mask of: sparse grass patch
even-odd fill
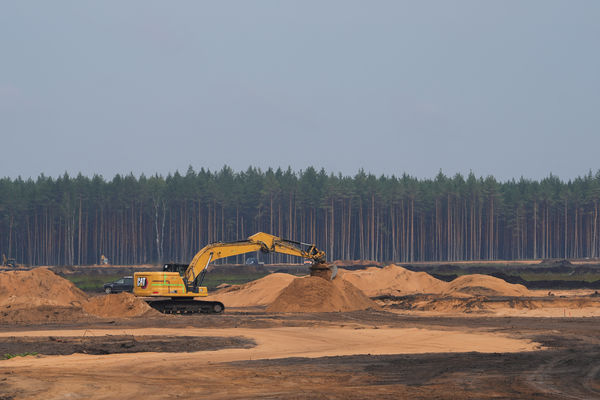
[[[63,277],[68,280],[72,282],[80,289],[86,291],[102,291],[103,285],[106,283],[112,282],[119,279],[123,277],[122,275],[104,275],[106,274],[98,275],[94,275],[79,274],[75,275],[64,275]]]
[[[10,354],[12,353],[7,353],[3,355],[3,359],[5,359],[5,360],[17,357],[34,356],[38,355],[38,353],[36,352],[26,352],[22,353],[18,353]]]
[[[217,273],[213,274],[208,272],[205,277],[204,281],[202,285],[207,287],[210,290],[215,289],[219,285],[223,283],[229,284],[233,285],[242,284],[258,279],[263,278],[270,273],[251,273],[229,274],[221,274]]]
[[[72,282],[80,289],[89,292],[102,292],[104,284],[123,278],[124,274],[66,274],[62,277]],[[213,290],[219,285],[223,283],[234,285],[239,284],[243,284],[263,277],[270,274],[268,272],[234,273],[215,273],[207,272],[202,285],[207,287],[209,290]]]

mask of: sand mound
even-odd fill
[[[37,268],[29,271],[10,271],[0,273],[0,306],[4,306],[9,305],[13,307],[20,306],[31,306],[52,305],[63,306],[80,305],[88,299],[88,296],[71,282],[62,278],[46,268]]]
[[[279,295],[296,277],[292,275],[284,273],[273,273],[262,278],[242,285],[233,285],[218,291],[211,295],[208,299],[213,300],[220,301],[227,307],[241,307],[264,306],[272,303]]]
[[[295,278],[279,295],[267,308],[267,312],[330,312],[362,310],[372,308],[380,308],[361,291],[349,282],[341,279],[337,279],[333,281],[328,281],[318,277],[309,277]]]
[[[316,277],[310,277],[298,278],[293,275],[282,273],[273,273],[263,278],[241,285],[235,285],[223,289],[210,296],[209,299],[223,302],[226,307],[241,307],[268,306],[266,311],[275,312],[311,312],[348,311],[379,307],[363,293],[349,282],[337,278],[332,282]]]
[[[511,284],[501,279],[486,275],[477,274],[461,276],[449,283],[439,280],[424,272],[414,272],[395,265],[389,265],[383,268],[374,267],[359,271],[340,271],[339,274],[342,279],[350,282],[363,291],[369,297],[386,296],[401,296],[415,294],[439,294],[457,297],[484,296],[526,296],[530,294],[525,286],[517,284]]]
[[[518,284],[511,284],[501,279],[486,275],[476,274],[471,275],[464,275],[459,277],[448,283],[447,289],[441,294],[449,295],[464,294],[472,296],[525,296],[529,295],[529,291],[525,286]]]
[[[120,318],[138,316],[157,312],[152,309],[142,300],[135,297],[129,293],[95,297],[91,299],[71,282],[55,274],[46,268],[38,268],[28,271],[12,271],[0,273],[0,322],[7,323],[52,323],[69,322],[93,319],[97,317],[104,318]]]
[[[150,307],[146,302],[130,293],[123,292],[118,294],[105,295],[92,298],[87,302],[83,304],[83,308],[87,313],[104,318],[127,317],[131,317],[140,316],[148,314],[159,314],[159,312]]]
[[[444,291],[448,285],[446,282],[439,280],[424,272],[414,272],[393,264],[382,268],[373,267],[365,270],[355,271],[345,271],[341,270],[339,274],[342,279],[351,283],[364,292],[367,296],[372,297],[389,295],[390,296],[399,296],[411,294],[426,293],[440,293]]]
[[[0,322],[7,323],[46,323],[67,322],[89,318],[82,308],[83,303],[87,302],[88,296],[69,281],[62,278],[46,268],[37,268],[29,271],[9,271],[0,273]]]

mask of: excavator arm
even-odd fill
[[[328,279],[332,279],[336,276],[336,271],[335,267],[325,264],[326,260],[325,252],[318,249],[313,244],[308,244],[286,240],[270,234],[260,232],[251,236],[246,240],[242,241],[223,243],[224,242],[213,243],[206,246],[195,255],[184,274],[184,277],[188,284],[196,284],[198,279],[201,278],[206,269],[211,262],[223,258],[257,251],[261,251],[265,253],[278,253],[291,255],[314,260],[311,269],[311,275],[317,275]],[[301,248],[305,245],[306,249]]]

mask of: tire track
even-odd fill
[[[584,400],[595,398],[600,398],[600,392],[597,378],[600,371],[600,354],[591,349],[586,354],[561,351],[546,363],[540,366],[534,371],[526,375],[525,379],[529,386],[539,393],[561,399]]]

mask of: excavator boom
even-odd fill
[[[260,232],[249,237],[247,240],[234,242],[219,242],[208,245],[202,249],[195,255],[186,271],[184,276],[188,282],[195,282],[210,263],[218,259],[257,251],[261,251],[265,253],[278,253],[291,255],[305,258],[312,259],[314,264],[325,264],[325,253],[317,249],[314,245],[286,240],[263,232]],[[301,248],[302,245],[309,247],[305,250]]]

